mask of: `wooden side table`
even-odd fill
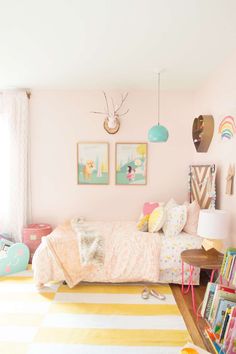
[[[216,250],[214,249],[207,251],[203,249],[192,249],[190,250],[186,250],[181,253],[182,267],[182,293],[187,294],[191,287],[192,299],[193,312],[197,315],[196,305],[195,298],[193,282],[193,274],[195,267],[202,269],[208,269],[212,271],[210,281],[212,283],[215,271],[219,271],[220,270],[224,255]],[[188,283],[186,291],[184,288],[184,262],[190,266],[190,274]]]

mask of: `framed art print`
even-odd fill
[[[116,143],[116,184],[123,185],[145,185],[147,181],[147,143]]]
[[[108,143],[98,142],[78,142],[77,145],[77,183],[82,185],[97,184],[102,185],[109,184],[109,148]]]

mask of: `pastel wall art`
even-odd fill
[[[219,126],[219,127],[218,131],[221,136],[221,139],[224,140],[228,140],[232,139],[236,132],[236,128],[235,121],[233,116],[228,115],[223,118]]]
[[[123,185],[145,185],[147,180],[147,143],[116,143],[116,184]]]
[[[94,184],[109,184],[109,150],[108,143],[94,142],[79,142],[77,145],[77,183],[85,185]]]

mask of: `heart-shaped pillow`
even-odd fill
[[[144,202],[143,209],[143,213],[144,217],[146,215],[150,215],[154,209],[156,209],[159,205],[159,203],[155,202],[146,202],[145,204]]]

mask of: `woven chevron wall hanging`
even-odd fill
[[[216,174],[216,167],[213,163],[212,165],[191,165],[189,172],[189,188],[190,202],[197,201],[201,209],[215,208],[216,200],[216,186],[215,182]]]

